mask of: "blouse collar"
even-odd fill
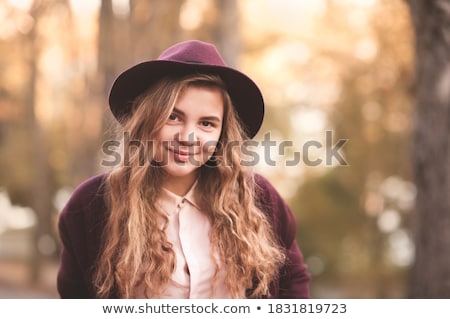
[[[197,181],[195,181],[195,182],[184,196],[182,196],[178,195],[163,187],[162,188],[161,196],[161,200],[166,203],[170,206],[175,207],[181,206],[186,202],[188,202],[195,207],[200,210],[201,208],[199,201],[196,195],[196,191]]]

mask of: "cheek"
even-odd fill
[[[165,126],[161,129],[154,135],[153,140],[157,142],[170,140],[170,136],[173,136],[170,127]]]
[[[220,132],[216,132],[215,134],[208,134],[208,135],[201,138],[202,152],[205,154],[212,155],[215,151],[218,145],[220,137]]]
[[[157,133],[151,138],[151,142],[147,145],[149,145],[149,151],[153,160],[157,160],[155,161],[160,162],[163,160],[164,156],[164,145],[167,144],[167,140],[164,136],[164,131],[163,129]]]
[[[208,154],[209,155],[213,154],[216,149],[217,143],[216,141],[209,141],[204,144],[203,145],[202,150],[204,154]]]

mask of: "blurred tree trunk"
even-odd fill
[[[113,9],[112,0],[101,0],[99,16],[98,51],[98,66],[97,75],[99,79],[99,84],[95,93],[97,101],[103,101],[102,105],[107,105],[107,98],[110,87],[117,73],[119,56],[115,44],[124,40],[122,34],[116,34],[117,26],[114,15]],[[107,131],[113,118],[109,112],[105,112],[105,116],[102,117],[102,131]],[[129,46],[125,42],[124,47]]]
[[[417,80],[416,92],[417,102],[417,108],[415,132],[414,167],[417,189],[415,231],[416,257],[412,272],[410,296],[414,298],[450,298],[450,292],[450,137],[450,3],[445,0],[408,0],[414,24],[416,38]]]
[[[114,39],[116,35],[115,31],[116,31],[113,11],[112,0],[102,0],[101,3],[99,18],[98,54],[98,70],[101,77],[102,88],[101,93],[107,93],[109,86],[112,82],[116,73],[117,56],[114,44]]]
[[[37,27],[39,20],[45,9],[45,5],[39,1],[35,1],[33,5],[30,13],[34,20],[34,26],[27,36],[26,41],[28,48],[27,56],[29,72],[27,87],[25,91],[26,120],[29,128],[29,141],[31,146],[30,155],[30,164],[33,168],[32,172],[31,189],[32,206],[37,218],[37,222],[34,235],[33,246],[33,250],[31,262],[31,280],[34,282],[38,281],[42,264],[42,255],[39,248],[39,244],[43,237],[52,233],[51,217],[53,212],[50,184],[50,168],[47,159],[47,147],[43,129],[36,115],[36,88],[38,77],[38,63],[40,50]]]
[[[134,63],[140,62],[146,60],[154,59],[164,50],[179,40],[180,32],[179,17],[181,7],[184,1],[182,0],[174,0],[170,1],[164,0],[130,0],[130,15],[129,17],[130,31],[129,37],[131,41],[130,46],[133,62]]]
[[[233,67],[237,67],[238,63],[238,57],[241,50],[240,34],[239,29],[239,14],[238,5],[236,0],[216,0],[215,2],[218,18],[216,19],[216,23],[213,30],[213,41],[217,46],[219,51],[222,55],[227,64]]]

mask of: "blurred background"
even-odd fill
[[[0,298],[57,298],[55,283],[60,245],[56,227],[58,215],[74,188],[85,179],[104,170],[99,163],[106,157],[101,151],[102,143],[109,138],[114,123],[108,109],[107,95],[114,78],[124,69],[138,62],[155,58],[166,48],[176,42],[194,38],[215,43],[228,63],[252,77],[262,89],[267,107],[264,125],[256,140],[261,140],[268,131],[273,140],[292,142],[282,155],[272,148],[271,157],[278,165],[269,165],[261,161],[255,168],[272,181],[296,213],[298,225],[298,240],[313,278],[311,289],[313,298],[408,298],[414,290],[429,291],[412,279],[417,260],[426,254],[417,253],[418,241],[427,242],[414,227],[415,214],[421,214],[416,201],[421,188],[416,180],[414,133],[418,126],[414,120],[417,101],[417,88],[413,13],[426,12],[409,8],[422,1],[380,0],[31,0],[0,0]],[[319,165],[307,165],[304,160],[294,165],[287,165],[308,141],[318,141],[322,147],[310,148],[309,160],[321,160]],[[346,165],[329,157],[337,143],[343,144],[339,151]],[[448,4],[439,6],[446,1],[435,1],[437,8],[449,15]],[[435,260],[444,269],[450,268],[446,260]],[[449,291],[441,287],[434,296],[444,296]],[[447,32],[436,39],[445,39],[448,47],[450,38]],[[446,169],[441,176],[445,185]],[[445,206],[441,214],[450,214]],[[440,255],[435,249],[429,256]],[[448,69],[449,62],[439,68]]]

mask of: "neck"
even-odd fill
[[[190,189],[195,182],[197,178],[197,174],[189,174],[191,175],[179,177],[175,176],[166,176],[163,182],[163,187],[175,194],[180,196],[184,196]]]

